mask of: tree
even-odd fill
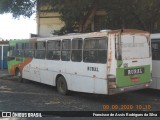
[[[34,0],[1,0],[0,3],[0,14],[8,13],[12,13],[14,18],[17,18],[22,15],[26,17],[30,17],[34,12],[35,14],[35,7],[36,1]]]
[[[87,32],[89,31],[89,27],[95,16],[96,11],[100,9],[104,9],[107,13],[106,20],[105,19],[108,29],[112,29],[131,28],[146,30],[152,32],[160,32],[160,9],[159,4],[160,6],[160,1],[158,0],[1,0],[0,3],[0,12],[1,14],[11,12],[15,18],[16,18],[22,15],[26,17],[30,17],[32,14],[36,12],[35,5],[39,6],[38,7],[37,10],[40,11],[42,6],[47,6],[45,11],[44,12],[52,11],[57,12],[59,12],[61,16],[60,15],[61,20],[65,22],[65,26],[57,33],[64,34],[68,32]]]
[[[61,15],[61,20],[65,22],[65,26],[58,32],[61,34],[69,32],[86,32],[94,17],[97,9],[98,1],[99,0],[60,0],[48,0],[47,4],[46,1],[42,0],[39,0],[38,2],[38,6],[47,6],[49,7],[45,9],[47,9],[46,12],[50,11],[59,12]],[[39,10],[40,12],[40,7]]]
[[[160,9],[159,4],[160,6],[160,1],[158,0],[121,0],[122,1],[114,0],[108,0],[108,3],[106,7],[105,8],[108,14],[107,26],[108,26],[115,29],[118,28],[133,28],[140,29],[152,32],[160,32],[160,18],[159,13],[160,15]]]

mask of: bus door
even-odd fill
[[[150,82],[150,68],[151,61],[150,56],[150,44],[149,37],[145,36],[147,35],[140,34],[136,34],[122,33],[123,34],[119,34],[118,38],[116,41],[116,54],[117,64],[116,75],[117,85],[118,87],[122,87],[136,85],[145,83]]]
[[[3,46],[3,68],[6,69],[7,69],[7,58],[8,46]]]

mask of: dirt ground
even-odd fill
[[[65,96],[58,94],[55,87],[29,81],[26,83],[21,83],[16,79],[14,79],[10,77],[6,78],[4,77],[7,73],[7,71],[0,71],[0,111],[126,111],[123,107],[126,105],[130,105],[134,107],[135,108],[129,109],[127,110],[130,111],[159,111],[160,109],[160,97],[159,92],[158,90],[148,89],[129,92],[119,94],[110,96],[106,95],[99,95],[83,93],[76,92],[72,92],[70,96]],[[144,108],[139,109],[135,106],[139,105],[143,107]],[[106,118],[109,120],[115,119],[117,118]],[[118,106],[118,109],[115,109],[115,106]],[[109,109],[105,107],[109,105]],[[120,119],[124,118],[125,117],[121,117]],[[149,108],[145,106],[147,106],[148,104]],[[84,118],[80,118],[78,119],[82,119]],[[145,118],[148,119],[150,118]],[[15,119],[18,120],[20,119]]]

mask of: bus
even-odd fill
[[[151,40],[152,54],[152,69],[153,67],[152,74],[152,80],[153,80],[150,87],[154,89],[160,89],[160,33],[154,33],[156,34],[151,34]]]
[[[15,40],[9,41],[10,51],[9,49],[8,66],[8,70],[11,75],[16,75],[21,82],[23,79],[27,79],[49,85],[56,86],[58,93],[65,95],[69,93],[67,92],[74,91],[87,93],[100,94],[111,95],[123,92],[130,91],[147,88],[149,87],[151,80],[151,51],[150,34],[146,31],[131,29],[122,29],[118,30],[114,30],[97,32],[78,34],[70,34],[61,36],[57,36],[42,38],[38,38],[23,40]]]

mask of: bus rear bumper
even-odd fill
[[[142,89],[149,88],[149,87],[151,83],[145,83],[147,84],[142,84],[138,85],[130,86],[118,88],[110,88],[108,92],[110,96],[111,95],[124,92],[137,90]]]

